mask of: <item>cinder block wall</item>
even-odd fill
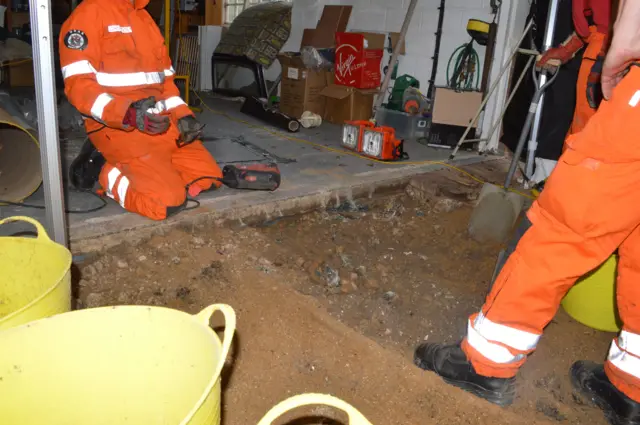
[[[314,28],[321,15],[324,4],[354,6],[348,30],[399,32],[410,0],[293,0],[292,34],[284,50],[295,51],[299,50],[303,28]],[[409,74],[420,80],[422,88],[426,88],[431,74],[435,44],[435,33],[437,29],[439,0],[418,0],[418,5],[407,35],[407,54],[400,59],[399,75]],[[494,18],[491,14],[490,0],[447,0],[446,5],[436,85],[446,85],[446,66],[451,55],[458,46],[469,41],[470,37],[465,30],[468,19],[475,18],[490,22]],[[485,48],[476,44],[476,50],[480,58],[480,68],[477,72],[481,73],[484,59]],[[280,70],[272,70],[276,76]]]

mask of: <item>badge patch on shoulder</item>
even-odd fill
[[[80,50],[84,50],[88,45],[88,41],[87,37],[83,31],[79,30],[71,30],[65,35],[64,42],[66,47],[70,49]]]

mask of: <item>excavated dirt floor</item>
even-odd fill
[[[122,304],[140,304],[166,306],[194,313],[212,303],[228,303],[234,307],[239,318],[235,346],[223,378],[224,425],[253,425],[274,403],[300,392],[331,393],[357,406],[374,425],[483,424],[606,424],[601,414],[572,393],[566,371],[578,359],[602,360],[613,335],[595,331],[575,322],[561,311],[549,326],[539,348],[520,372],[518,399],[512,407],[501,409],[444,384],[438,377],[412,366],[412,350],[423,340],[453,342],[464,336],[467,317],[481,306],[500,246],[475,243],[466,235],[466,227],[479,186],[447,170],[421,177],[420,190],[410,185],[404,193],[353,201],[337,199],[321,211],[296,217],[285,217],[255,225],[184,225],[139,242],[123,244],[96,254],[87,254],[75,271],[77,308]],[[317,418],[325,416],[347,422],[330,410],[318,407],[294,415],[297,425],[336,423]]]

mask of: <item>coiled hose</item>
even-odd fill
[[[473,40],[460,46],[453,52],[449,59],[447,67],[447,83],[450,88],[459,91],[465,91],[478,90],[480,75],[477,71],[479,64],[479,56],[473,45]],[[454,65],[453,71],[451,70],[452,62]]]

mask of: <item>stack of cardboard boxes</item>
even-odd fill
[[[319,49],[335,48],[335,70],[311,69],[306,68],[299,54],[283,53],[278,56],[282,67],[282,82],[280,100],[280,110],[286,114],[298,118],[307,110],[320,115],[326,121],[340,125],[349,120],[365,120],[371,118],[373,102],[382,78],[382,61],[388,36],[393,44],[398,41],[398,33],[387,34],[358,32],[348,33],[346,31],[353,6],[325,6],[320,20],[316,28],[304,30],[301,48],[309,46]]]
[[[351,33],[336,33],[336,54],[335,69],[329,85],[321,92],[327,99],[327,108],[324,116],[325,120],[337,124],[342,124],[346,121],[353,120],[367,120],[371,117],[374,98],[377,93],[381,78],[381,63],[385,41],[385,35],[381,34]]]
[[[326,107],[326,97],[321,93],[333,79],[333,72],[322,69],[307,69],[299,54],[287,53],[281,53],[278,57],[282,67],[282,81],[280,99],[280,109],[283,113],[299,119],[303,112],[308,111],[315,113],[326,119],[325,115]],[[325,6],[321,17],[316,28],[304,30],[301,47],[311,46],[320,49],[335,47],[335,34],[346,30],[353,6]]]
[[[337,33],[336,38],[337,44],[335,70],[334,75],[336,84],[361,89],[375,89],[380,85],[381,75],[381,62],[383,55],[385,36],[381,34],[353,33]]]
[[[321,92],[327,99],[327,105],[324,117],[327,121],[338,124],[351,120],[367,120],[371,118],[374,99],[378,93],[382,78],[382,61],[387,44],[387,38],[390,40],[391,48],[395,48],[399,37],[398,33],[383,34],[379,33],[355,32],[351,33],[336,33],[337,43],[335,69],[331,83]],[[400,54],[404,54],[404,43],[400,48]]]
[[[299,118],[305,111],[309,111],[324,117],[326,101],[325,97],[320,94],[326,86],[330,72],[323,70],[314,70],[305,68],[305,66],[300,55],[295,55],[288,53],[278,55],[278,58],[282,66],[282,78],[280,100],[280,111],[292,117]]]

